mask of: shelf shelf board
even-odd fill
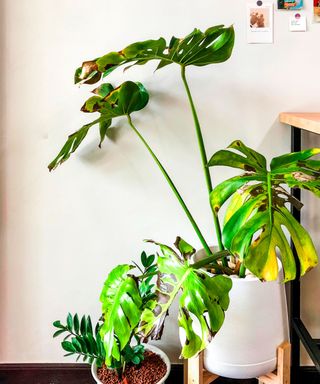
[[[320,113],[307,113],[283,112],[279,114],[279,119],[281,123],[284,123],[313,133],[320,134]]]

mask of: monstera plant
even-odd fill
[[[209,204],[213,217],[219,251],[215,254],[209,246],[214,240],[207,241],[169,174],[133,121],[132,115],[146,107],[149,100],[148,92],[142,84],[131,81],[127,81],[114,88],[110,83],[102,83],[92,91],[94,95],[87,100],[81,110],[86,113],[98,114],[97,118],[71,135],[56,157],[48,166],[51,171],[68,159],[78,148],[91,128],[97,124],[99,131],[99,147],[108,136],[108,131],[116,118],[120,118],[127,127],[136,135],[153,159],[183,209],[206,253],[206,257],[199,261],[193,258],[194,248],[178,237],[176,244],[177,252],[168,246],[159,244],[160,253],[157,257],[156,271],[152,271],[148,278],[157,273],[157,284],[148,300],[142,300],[139,278],[132,278],[130,265],[118,266],[109,276],[103,292],[103,323],[99,328],[99,336],[106,352],[103,358],[108,367],[124,359],[123,354],[133,336],[157,339],[161,337],[166,315],[179,290],[181,294],[179,301],[179,326],[184,329],[185,339],[182,348],[182,357],[190,358],[206,347],[211,339],[221,327],[228,304],[232,280],[227,276],[236,275],[243,279],[249,272],[263,281],[275,280],[278,276],[277,254],[281,259],[286,281],[294,279],[299,269],[301,275],[317,264],[317,255],[309,234],[293,217],[289,211],[290,205],[301,210],[302,204],[290,194],[289,188],[299,188],[308,190],[320,196],[320,161],[311,159],[320,149],[312,149],[273,158],[268,169],[265,157],[237,140],[225,150],[218,151],[208,160],[198,116],[186,76],[186,70],[189,65],[200,67],[226,61],[231,55],[234,43],[234,29],[218,25],[203,32],[197,29],[183,38],[172,37],[168,42],[163,38],[134,43],[117,52],[110,52],[94,60],[84,62],[75,72],[75,84],[94,84],[106,77],[119,67],[123,66],[127,69],[134,65],[141,65],[154,60],[158,62],[157,70],[171,64],[179,64],[181,71],[181,77],[192,112],[205,181],[207,187]],[[214,187],[209,169],[215,166],[226,166],[240,169],[244,172]],[[298,266],[288,241],[288,234],[292,238],[299,262]],[[220,224],[219,211],[225,203],[227,208],[223,225]],[[118,299],[128,304],[130,308],[117,308]],[[122,312],[133,317],[124,316],[119,324],[116,314]]]

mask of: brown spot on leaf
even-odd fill
[[[82,66],[82,70],[80,76],[79,76],[81,80],[85,80],[91,73],[98,70],[98,66],[95,61],[85,61],[87,62],[83,62]]]
[[[316,180],[317,179],[313,176],[306,174],[302,172],[293,172],[292,175],[297,181],[304,182],[308,182]]]
[[[244,166],[244,170],[250,172],[256,172],[256,169],[253,167],[249,165],[245,164]]]

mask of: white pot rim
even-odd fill
[[[156,383],[158,384],[164,384],[170,373],[171,369],[171,365],[170,361],[168,357],[162,350],[155,346],[150,344],[141,344],[145,346],[145,349],[159,355],[166,365],[167,371],[165,375],[161,380]],[[97,367],[96,362],[95,360],[91,366],[91,373],[93,377],[97,384],[103,384],[99,379],[97,375]]]

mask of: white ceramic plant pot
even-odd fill
[[[289,340],[287,307],[284,284],[278,281],[268,282],[262,282],[258,279],[249,275],[245,279],[241,279],[236,276],[232,278],[233,286],[230,292],[230,304],[225,316],[225,322],[204,353],[204,365],[207,370],[220,376],[237,379],[254,378],[272,371],[276,368],[276,354],[277,348],[284,340]],[[196,259],[200,259],[202,255],[197,255]],[[283,275],[280,267],[279,276]]]
[[[146,350],[153,352],[158,355],[159,355],[166,365],[167,369],[167,371],[164,377],[159,381],[155,384],[165,384],[165,381],[168,377],[170,373],[171,368],[171,364],[169,359],[168,357],[163,351],[156,347],[152,345],[148,344],[144,344]],[[102,384],[97,375],[97,369],[96,362],[94,362],[91,366],[91,372],[94,379],[97,384]]]

